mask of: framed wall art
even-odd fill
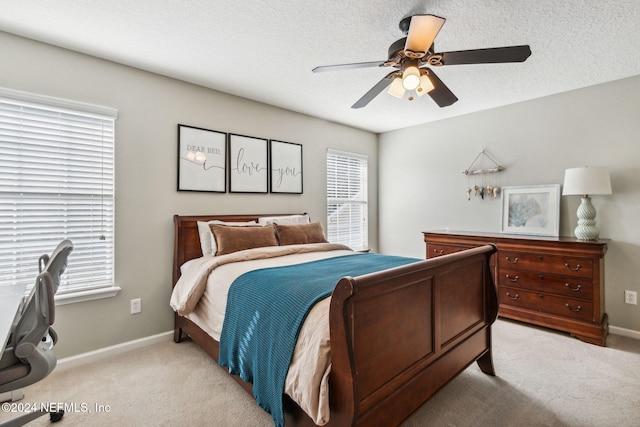
[[[303,190],[303,174],[302,145],[282,141],[270,140],[270,157],[271,161],[270,174],[270,188],[272,193],[302,194]]]
[[[268,140],[260,138],[233,134],[229,134],[229,156],[230,190],[233,193],[268,193]]]
[[[226,193],[226,165],[226,133],[179,124],[178,129],[178,174],[177,191],[197,191]]]
[[[501,232],[506,233],[525,234],[547,236],[559,236],[560,185],[556,184],[549,185],[506,187],[502,187],[502,211]]]

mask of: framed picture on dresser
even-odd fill
[[[502,187],[502,208],[501,233],[549,236],[559,236],[560,185],[556,184],[548,185]]]

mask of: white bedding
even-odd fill
[[[347,255],[355,253],[345,246],[325,243],[318,244],[279,246],[252,249],[216,257],[203,257],[189,262],[183,266],[181,277],[174,288],[171,299],[171,306],[178,313],[190,319],[217,341],[219,341],[223,323],[228,290],[232,282],[243,273],[261,268],[297,264],[315,260]],[[328,390],[328,379],[331,368],[329,334],[329,310],[330,298],[325,298],[316,304],[310,312],[302,326],[285,383],[285,391],[310,417],[318,425],[322,425],[329,421]]]

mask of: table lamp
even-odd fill
[[[603,167],[579,167],[565,170],[563,189],[562,195],[582,195],[581,203],[577,210],[578,224],[574,231],[575,236],[581,240],[597,240],[599,236],[599,231],[595,222],[596,211],[591,202],[590,195],[607,195],[612,194],[609,172],[607,168]]]

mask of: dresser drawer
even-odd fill
[[[593,299],[593,283],[589,280],[571,277],[519,270],[500,268],[498,271],[498,284],[504,286],[522,288],[540,292],[558,294],[574,298]]]
[[[455,253],[468,249],[472,248],[473,246],[452,245],[448,245],[427,243],[426,247],[427,255],[426,253],[427,258],[433,258],[439,256]]]
[[[500,251],[498,255],[498,268],[523,270],[563,275],[575,277],[592,278],[593,272],[593,260],[591,259],[566,257],[562,256],[529,253]]]
[[[592,302],[547,294],[502,286],[499,286],[499,303],[542,313],[551,314],[573,319],[592,322],[593,320],[593,306]]]

